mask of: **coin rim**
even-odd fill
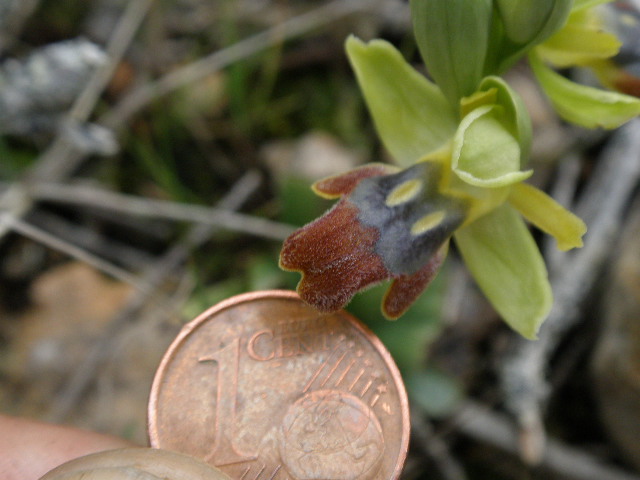
[[[304,303],[296,292],[287,290],[265,290],[245,293],[233,296],[216,304],[203,312],[184,326],[170,345],[164,355],[155,374],[150,393],[148,408],[148,436],[151,447],[158,448],[158,434],[156,422],[157,405],[162,383],[167,367],[177,351],[188,337],[202,324],[212,317],[227,309],[241,304],[264,299],[275,299],[294,300]],[[410,420],[408,396],[402,377],[393,358],[381,340],[360,320],[346,311],[335,312],[348,318],[355,327],[367,338],[382,357],[391,375],[392,380],[398,393],[402,420],[401,443],[398,458],[391,479],[397,479],[402,471],[408,450],[410,431]]]

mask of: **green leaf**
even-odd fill
[[[479,88],[484,91],[495,89],[497,93],[495,103],[504,108],[505,116],[505,125],[513,136],[517,139],[520,146],[520,168],[522,168],[528,159],[530,151],[532,139],[532,128],[530,115],[522,99],[502,78],[494,76],[489,76],[482,80]]]
[[[587,128],[598,128],[612,129],[618,127],[640,113],[640,99],[631,96],[581,85],[571,81],[555,72],[545,65],[538,56],[532,53],[529,57],[531,66],[536,77],[559,115],[568,121]]]
[[[535,242],[518,212],[505,203],[489,214],[456,232],[454,238],[466,264],[479,286],[501,316],[513,329],[528,339],[535,339],[538,329],[547,316],[552,304],[552,295],[544,262]]]
[[[461,180],[474,186],[495,188],[504,186],[521,181],[531,175],[531,171],[520,171],[520,147],[518,142],[505,126],[501,119],[504,109],[498,106],[482,106],[472,111],[462,120],[453,140],[452,149],[452,169]]]
[[[457,126],[456,115],[439,89],[410,66],[392,45],[382,40],[374,40],[367,44],[352,36],[346,41],[346,49],[381,140],[400,166],[410,166],[426,154],[440,148],[449,141]]]
[[[411,0],[410,4],[415,36],[420,51],[429,72],[452,105],[457,105],[460,99],[473,93],[483,76],[485,60],[487,53],[492,16],[492,0]]]
[[[509,203],[514,207],[528,220],[544,232],[554,236],[558,243],[558,248],[563,251],[583,246],[582,237],[586,232],[587,227],[581,219],[557,203],[554,199],[542,191],[528,184],[520,183],[512,187],[509,197]]]

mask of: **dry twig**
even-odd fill
[[[2,0],[0,3],[0,52],[4,52],[8,48],[16,41],[16,37],[22,29],[27,20],[39,5],[40,0]]]
[[[0,195],[0,208],[9,213],[12,219],[19,219],[32,207],[32,200],[25,194],[23,184],[34,180],[45,179],[49,181],[57,181],[66,177],[84,158],[84,154],[78,150],[65,134],[66,130],[61,129],[59,134],[47,150],[41,156],[34,166],[26,174],[22,182],[17,182],[12,185]],[[86,120],[89,116],[97,98],[101,93],[134,36],[153,0],[135,0],[130,2],[113,34],[107,47],[107,60],[103,66],[95,71],[84,90],[75,102],[71,110],[71,119],[77,122]],[[0,223],[0,239],[8,232],[11,222]]]
[[[83,394],[95,379],[97,371],[109,358],[113,351],[113,346],[125,326],[136,318],[149,299],[149,292],[138,291],[133,293],[125,306],[107,325],[104,332],[95,342],[90,354],[70,377],[57,397],[53,400],[48,416],[49,421],[59,422],[65,419],[81,399]],[[160,259],[148,267],[147,271],[142,275],[143,281],[155,291],[170,275],[179,279],[182,275],[182,266],[191,250],[207,240],[215,232],[215,227],[207,225],[199,225],[192,228],[184,243],[177,243]],[[220,202],[220,208],[238,209],[259,186],[260,178],[256,172],[250,172],[241,178]],[[158,319],[176,312],[177,308],[160,301],[162,305],[162,313]]]
[[[52,249],[59,251],[88,264],[101,271],[117,279],[133,286],[137,289],[144,292],[151,292],[149,285],[139,280],[136,276],[109,262],[92,254],[91,253],[22,220],[5,213],[0,218],[0,225],[6,226],[10,229],[32,240],[47,246]]]
[[[296,37],[357,11],[370,7],[377,0],[335,0],[314,10],[289,20],[175,71],[157,81],[142,87],[123,99],[112,111],[106,113],[97,123],[110,129],[122,129],[131,116],[157,98],[196,81],[235,62],[268,48],[279,42]],[[86,153],[64,134],[64,129],[25,177],[24,182],[15,184],[0,194],[0,207],[11,213],[13,218],[20,218],[31,208],[33,200],[26,193],[23,184],[45,180],[55,182],[65,178],[85,159]],[[98,70],[70,111],[71,123],[80,123],[88,118],[99,96],[154,0],[137,0],[130,2],[111,38],[107,50],[108,60],[105,66]],[[259,219],[247,219],[237,223],[241,228],[248,223],[260,223]],[[0,239],[7,233],[8,224],[0,224]],[[270,230],[265,224],[258,227],[259,230]],[[281,232],[275,235],[280,238]]]
[[[447,445],[443,439],[435,433],[431,423],[424,416],[419,414],[419,410],[417,406],[413,404],[411,412],[411,417],[412,437],[414,441],[414,446],[422,450],[427,457],[431,458],[445,480],[466,480],[467,478],[464,470],[457,460],[452,456]]]
[[[559,475],[563,478],[579,480],[640,480],[638,476],[624,471],[619,468],[601,462],[588,453],[578,449],[570,447],[554,439],[548,439],[546,449],[540,461],[539,467]],[[470,437],[515,455],[519,454],[518,441],[518,433],[516,427],[504,416],[494,412],[485,407],[472,402],[467,402],[464,406],[456,419],[455,425],[459,431]]]
[[[52,235],[73,244],[82,249],[90,251],[99,257],[122,266],[126,269],[132,271],[139,271],[154,260],[154,255],[145,250],[133,246],[128,243],[104,236],[101,232],[90,225],[85,225],[65,219],[61,216],[41,210],[35,210],[30,213],[28,217],[30,223],[48,232]]]
[[[38,183],[30,186],[30,197],[37,200],[69,205],[82,209],[88,208],[108,210],[126,215],[183,221],[199,223],[276,240],[283,240],[293,231],[293,227],[266,219],[219,208],[152,199],[117,193],[90,186],[63,184]]]
[[[129,3],[111,37],[106,49],[107,60],[102,66],[98,68],[74,103],[68,115],[68,119],[71,124],[80,124],[88,120],[101,94],[113,75],[118,64],[121,60],[132,41],[154,0],[134,0]],[[40,158],[32,172],[26,177],[30,180],[38,179],[57,180],[64,178],[73,171],[84,158],[84,155],[72,155],[78,150],[63,128],[60,133]]]
[[[232,45],[174,71],[155,81],[141,86],[123,99],[113,110],[106,114],[101,123],[111,129],[121,128],[136,113],[154,101],[178,89],[202,79],[232,64],[287,40],[293,39],[322,26],[329,24],[350,14],[370,8],[376,0],[334,0],[306,13],[292,18],[252,36],[237,42]]]
[[[580,307],[591,290],[613,248],[622,220],[622,213],[640,179],[640,120],[636,119],[630,122],[614,134],[600,161],[575,210],[589,224],[589,232],[585,238],[585,246],[566,258],[552,282],[555,298],[554,305],[547,320],[539,332],[539,340],[532,342],[516,338],[511,354],[502,361],[501,377],[507,405],[518,421],[522,431],[521,440],[523,457],[533,464],[542,458],[544,445],[543,406],[550,392],[545,377],[546,368],[550,357],[568,329],[575,325],[579,319]]]

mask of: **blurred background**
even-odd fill
[[[314,196],[308,186],[314,181],[364,163],[390,160],[379,142],[343,50],[346,35],[390,40],[420,69],[407,3],[401,0],[0,0],[0,412],[109,432],[146,445],[146,406],[152,379],[161,357],[182,325],[213,304],[232,295],[261,289],[295,288],[299,276],[277,268],[281,241],[293,230],[321,214],[332,204]],[[640,174],[640,126],[635,120],[615,133],[574,129],[556,118],[522,64],[507,75],[528,106],[534,122],[533,181],[583,217],[590,228],[581,251],[562,255],[540,235],[557,302],[538,342],[521,340],[504,325],[480,294],[453,251],[436,281],[404,317],[392,323],[378,312],[384,285],[356,296],[348,309],[373,329],[392,352],[407,384],[412,404],[412,442],[403,479],[639,479],[640,472],[640,215],[635,198]],[[615,2],[622,11],[638,18],[627,2]]]

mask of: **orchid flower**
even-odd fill
[[[428,285],[443,262],[452,239],[476,282],[504,320],[525,338],[534,338],[553,301],[544,261],[524,220],[555,237],[561,250],[582,246],[585,224],[541,190],[523,182],[533,173],[527,166],[532,134],[530,117],[517,93],[498,75],[527,53],[542,84],[553,93],[558,90],[555,74],[542,61],[567,20],[581,22],[581,12],[599,1],[589,0],[519,0],[412,0],[411,6],[417,42],[433,82],[411,67],[391,44],[380,39],[365,43],[353,36],[346,41],[346,50],[380,138],[396,165],[370,164],[317,182],[312,188],[319,195],[340,200],[325,215],[293,233],[284,243],[279,260],[282,268],[303,274],[297,290],[303,299],[323,312],[341,309],[358,291],[386,280],[392,280],[381,309],[388,318],[399,318]],[[640,101],[623,100],[601,106],[622,121],[640,113]]]

